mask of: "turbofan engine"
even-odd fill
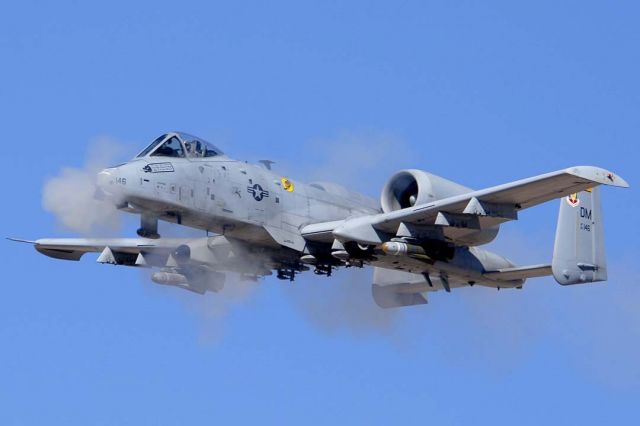
[[[395,173],[387,182],[382,190],[381,199],[381,205],[382,209],[385,213],[435,201],[444,198],[469,192],[472,190],[464,186],[440,177],[424,171],[415,169],[407,169]]]
[[[388,213],[398,210],[432,202],[442,199],[467,193],[473,191],[470,188],[421,170],[413,169],[406,169],[396,173],[386,182],[381,195],[381,205],[383,212]],[[442,232],[442,237],[457,245],[473,246],[488,243],[496,237],[499,227],[495,226],[482,229],[470,229],[451,226],[432,227],[423,229],[424,234],[418,233],[417,238],[423,240],[435,237],[429,233],[434,228]],[[429,246],[434,247],[433,241]],[[445,258],[450,254],[444,253]]]

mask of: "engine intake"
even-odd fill
[[[421,170],[414,169],[400,170],[390,178],[385,185],[382,191],[381,198],[381,205],[382,209],[385,213],[435,201],[444,198],[469,192],[472,190],[464,186],[440,177]]]
[[[191,248],[187,245],[183,244],[183,245],[178,246],[172,254],[174,258],[178,264],[183,264],[188,262],[191,258]]]

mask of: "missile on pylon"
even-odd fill
[[[391,241],[383,243],[381,247],[383,252],[388,255],[399,256],[407,256],[419,259],[431,261],[449,261],[455,256],[455,247],[452,246],[443,241],[430,240],[428,243],[421,245],[412,244],[398,241]]]
[[[154,283],[164,285],[184,285],[188,284],[187,278],[183,275],[178,273],[170,272],[156,272],[152,274],[151,279]]]
[[[389,255],[398,256],[404,256],[408,255],[419,256],[427,256],[425,249],[421,246],[402,242],[393,241],[389,241],[382,244],[381,249],[382,247],[383,252]]]

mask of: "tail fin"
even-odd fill
[[[599,187],[595,187],[590,190],[580,192],[561,199],[552,263],[552,272],[557,282],[562,285],[577,284],[607,280],[607,272],[604,248],[604,234]]]

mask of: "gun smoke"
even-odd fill
[[[523,290],[496,291],[477,287],[430,295],[431,305],[388,310],[378,309],[371,297],[372,270],[368,268],[335,271],[332,277],[315,276],[310,272],[298,275],[294,283],[283,282],[280,293],[312,328],[323,334],[355,338],[382,337],[405,348],[411,334],[418,334],[429,346],[419,350],[469,372],[484,371],[505,376],[539,349],[540,340],[553,341],[558,348],[580,348],[580,358],[570,355],[567,363],[582,369],[592,378],[616,387],[640,386],[640,369],[635,361],[640,355],[640,315],[635,302],[639,299],[638,275],[633,266],[633,259],[614,261],[609,268],[611,281],[603,284],[559,288],[552,280],[539,279],[528,281]],[[335,182],[375,196],[388,176],[398,169],[417,165],[405,163],[411,156],[402,142],[389,136],[347,134],[334,139],[309,142],[303,149],[330,152],[316,166],[303,171],[292,168],[291,175],[306,181],[317,179]],[[45,209],[54,215],[58,223],[67,229],[83,234],[90,234],[109,227],[112,233],[120,227],[122,216],[114,207],[94,198],[96,173],[126,152],[121,145],[109,138],[100,138],[92,144],[83,167],[66,167],[45,182],[42,201]],[[238,275],[228,274],[225,288],[220,292],[200,296],[150,284],[157,294],[171,294],[185,302],[201,321],[201,336],[205,343],[215,343],[223,336],[226,322],[230,314],[253,299],[277,291],[272,284],[281,284],[273,277],[267,277],[259,284],[241,280]],[[555,220],[551,219],[540,237],[516,234],[505,229],[496,244],[496,250],[525,263],[549,261]],[[161,235],[196,237],[205,234],[188,228],[162,223]],[[262,294],[255,289],[265,284],[271,285]]]
[[[111,165],[126,152],[122,145],[110,138],[104,137],[97,139],[90,144],[84,165],[80,167],[66,167],[60,170],[59,174],[46,180],[42,194],[42,203],[45,210],[53,214],[58,224],[66,229],[86,235],[91,235],[102,230],[113,232],[121,228],[121,216],[113,204],[99,200],[94,197],[96,190],[96,176],[99,171]]]

